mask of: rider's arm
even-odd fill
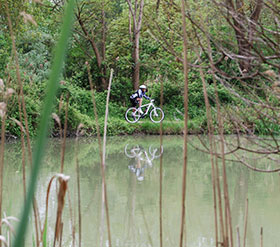
[[[143,97],[146,98],[147,100],[151,100],[150,96],[149,98],[144,92]]]

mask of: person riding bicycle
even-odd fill
[[[146,95],[147,89],[148,88],[144,85],[140,85],[139,89],[134,93],[130,96],[130,100],[132,104],[133,107],[136,107],[138,103],[140,105],[138,106],[141,107],[142,103],[143,97],[147,99],[148,100],[152,100]],[[141,113],[139,114],[143,114],[143,112],[140,108],[139,112]]]

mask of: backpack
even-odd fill
[[[139,98],[139,96],[138,89],[137,91],[133,93],[130,97],[130,99],[134,99]]]

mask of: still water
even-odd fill
[[[164,136],[163,141],[163,149],[159,148],[160,142],[158,135],[151,137],[112,137],[107,140],[106,161],[106,180],[111,232],[112,246],[130,247],[138,247],[159,246],[159,203],[160,159],[162,155],[163,173],[163,246],[179,246],[179,242],[181,218],[181,208],[183,149],[183,139],[179,136]],[[108,239],[106,223],[106,214],[102,198],[102,182],[100,168],[98,145],[95,138],[79,140],[77,156],[75,154],[75,139],[67,139],[65,159],[64,174],[70,175],[69,186],[70,197],[67,197],[63,214],[63,246],[73,246],[72,239],[72,226],[75,226],[76,247],[78,242],[78,215],[76,158],[78,158],[80,173],[82,231],[82,246],[108,246]],[[249,202],[248,224],[246,246],[252,247],[260,246],[260,230],[263,226],[264,246],[280,246],[280,179],[279,174],[265,174],[255,172],[237,163],[227,162],[227,169],[234,235],[235,246],[237,246],[237,227],[239,228],[240,238],[243,239],[244,230],[245,204],[247,197]],[[215,239],[210,157],[206,154],[189,145],[188,156],[187,192],[186,209],[186,223],[187,247],[215,246]],[[20,142],[7,144],[6,150],[4,176],[4,203],[3,210],[7,216],[11,215],[19,217],[23,203],[23,193]],[[60,140],[49,140],[46,154],[39,177],[36,195],[39,207],[41,222],[45,216],[45,204],[47,187],[51,177],[60,171]],[[48,228],[48,245],[52,246],[57,207],[56,188],[54,183],[50,194]],[[29,223],[28,231],[27,246],[32,246],[34,235],[33,224]],[[201,145],[196,137],[191,137],[191,143],[197,146]]]

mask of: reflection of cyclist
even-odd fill
[[[129,148],[129,144],[126,144],[125,149],[125,154],[130,160],[128,166],[129,170],[135,173],[136,177],[138,181],[143,181],[144,179],[144,170],[149,167],[153,166],[152,162],[155,158],[159,158],[162,155],[163,151],[162,145],[159,151],[157,148],[152,148],[152,146],[149,147],[149,150],[150,156],[147,152],[142,146],[136,145],[131,147],[131,149]],[[127,150],[130,149],[130,151]]]
[[[129,163],[129,164],[128,168],[134,173],[135,173],[136,176],[138,181],[143,181],[144,179],[144,171],[146,167],[147,166],[142,167],[141,162],[139,158],[133,158]]]
[[[139,108],[140,106],[141,108],[142,102],[143,97],[149,100],[152,100],[146,95],[147,89],[148,88],[144,85],[141,85],[137,91],[130,96],[130,100],[132,104],[133,107],[136,107],[138,103],[139,104]],[[140,109],[140,111],[139,109],[140,114],[144,114],[140,107]]]

